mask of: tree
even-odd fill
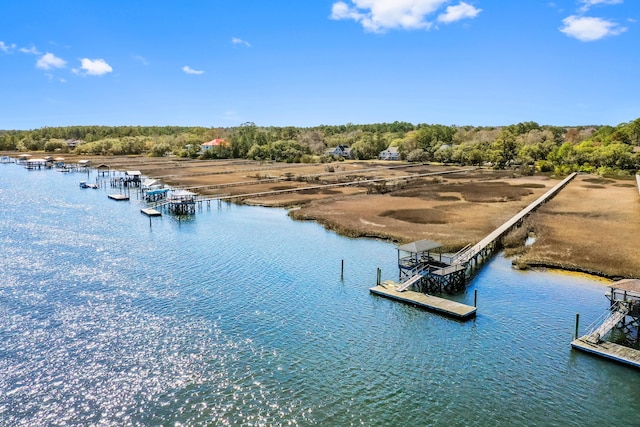
[[[49,141],[44,144],[44,151],[47,152],[67,152],[68,150],[68,146],[64,140],[60,139],[50,139]]]
[[[245,157],[250,149],[256,141],[257,128],[255,124],[251,122],[246,122],[234,130],[230,137],[231,150],[233,158],[241,158]]]
[[[489,157],[491,161],[496,169],[503,169],[508,165],[514,162],[517,156],[518,148],[514,135],[507,131],[501,133],[501,135],[491,146]]]

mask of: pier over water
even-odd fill
[[[500,241],[507,233],[521,225],[524,219],[543,204],[552,198],[578,174],[572,173],[476,244],[464,248],[453,256],[439,254],[440,244],[429,240],[423,240],[409,243],[398,247],[398,255],[399,283],[390,282],[389,286],[393,287],[394,295],[380,291],[380,283],[374,288],[370,289],[371,293],[396,299],[394,294],[409,291],[426,294],[436,294],[440,293],[452,294],[464,290],[467,281],[481,264],[492,256]]]

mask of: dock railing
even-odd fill
[[[453,264],[463,264],[468,262],[472,259],[486,247],[496,240],[500,238],[520,221],[527,216],[541,205],[553,197],[578,174],[574,172],[568,176],[563,180],[545,193],[514,216],[475,245],[470,247],[465,250],[460,252],[454,257]]]
[[[597,343],[626,316],[629,310],[627,303],[620,301],[615,301],[609,308],[587,327],[586,340],[593,343]]]

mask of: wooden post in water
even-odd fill
[[[477,307],[477,289],[475,289],[474,292],[474,307],[478,308]]]
[[[341,281],[345,280],[344,279],[344,259],[342,259],[341,266]]]
[[[377,285],[380,285],[381,281],[381,270],[378,266],[377,271]]]
[[[579,313],[576,313],[575,328],[574,339],[578,339],[579,331]]]

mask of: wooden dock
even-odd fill
[[[123,194],[111,194],[107,196],[113,200],[120,201],[124,201],[129,200],[129,195]]]
[[[407,291],[398,292],[395,288],[399,285],[390,281],[386,281],[377,286],[370,288],[370,292],[376,295],[388,298],[423,308],[427,310],[436,312],[462,320],[465,320],[476,316],[477,308],[453,301],[417,292]]]
[[[151,217],[152,216],[161,216],[161,212],[155,209],[151,208],[144,208],[140,211],[144,214]]]
[[[594,355],[638,368],[640,368],[640,350],[637,350],[610,342],[606,341],[601,341],[596,344],[588,341],[588,335],[575,340],[571,344],[572,348],[578,350],[593,354]]]

